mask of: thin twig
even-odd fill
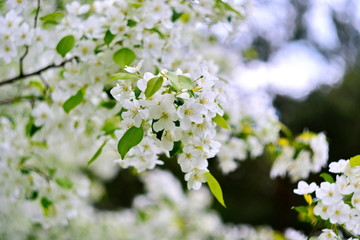
[[[40,0],[38,0],[37,3],[37,7],[35,15],[34,24],[34,30],[37,26],[37,22],[40,9]]]
[[[62,67],[63,66],[68,62],[72,61],[73,60],[78,58],[74,57],[67,60],[62,62],[62,63],[58,65],[54,64],[49,65],[34,72],[26,74],[19,74],[18,76],[5,80],[1,82],[0,81],[0,86],[13,83],[14,82],[25,79],[26,78],[33,76],[38,75],[45,71],[49,69]]]
[[[17,97],[5,99],[0,100],[0,105],[4,105],[11,104],[22,101],[23,100],[29,100],[30,102],[34,102],[36,100],[41,100],[42,98],[43,97],[35,96],[19,96]]]
[[[21,57],[19,61],[19,71],[20,75],[18,75],[22,77],[24,76],[23,69],[23,61],[27,54],[28,54],[29,46],[25,46],[25,51],[23,55]]]
[[[29,47],[30,46],[26,45],[24,54],[20,57],[19,64],[19,77],[24,77],[23,63],[24,59],[27,55],[29,51]],[[34,19],[34,29],[36,29],[37,25],[38,16],[40,11],[40,0],[38,0],[37,3],[37,7]]]

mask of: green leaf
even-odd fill
[[[55,206],[54,206],[53,202],[48,199],[49,198],[43,197],[42,197],[40,201],[40,202],[42,206],[44,215],[47,216],[55,216],[56,212]]]
[[[229,4],[225,2],[224,2],[221,0],[216,0],[216,2],[215,7],[219,8],[221,10],[225,10],[233,12],[238,15],[238,17],[242,18],[243,16],[240,12],[235,9]]]
[[[334,179],[333,178],[330,174],[326,173],[322,173],[321,175],[320,173],[320,177],[321,177],[326,181],[330,183],[334,183]]]
[[[25,132],[27,137],[31,137],[38,131],[43,127],[41,125],[40,127],[35,125],[35,120],[33,116],[30,116],[29,120],[26,125],[25,128]]]
[[[115,100],[110,100],[106,101],[102,101],[100,104],[100,106],[105,108],[108,109],[113,109],[116,105],[117,101]]]
[[[112,34],[110,30],[107,30],[104,37],[104,43],[109,46],[111,42],[112,42],[116,35]]]
[[[158,76],[160,77],[155,77],[150,79],[147,83],[147,86],[144,93],[145,93],[146,98],[149,98],[155,94],[161,87],[163,83],[164,79],[162,76]]]
[[[308,212],[308,208],[304,206],[299,206],[291,208],[297,211],[297,212],[307,214]]]
[[[66,113],[68,113],[74,108],[82,102],[85,94],[85,88],[81,88],[74,96],[72,96],[68,99],[67,99],[63,105],[63,108]]]
[[[180,20],[184,23],[188,23],[190,21],[191,15],[188,13],[184,13],[180,16]]]
[[[173,13],[171,19],[172,22],[175,22],[176,21],[182,16],[183,12],[177,13],[179,12],[176,12],[173,8]]]
[[[218,114],[216,114],[216,115],[212,120],[219,126],[226,129],[230,129],[230,128],[226,121],[223,117]]]
[[[131,49],[127,48],[123,48],[115,52],[113,56],[113,60],[114,62],[122,67],[126,67],[124,66],[129,65],[136,59],[136,56],[134,52]]]
[[[139,144],[143,138],[144,134],[144,131],[141,125],[139,128],[133,126],[125,132],[125,133],[119,141],[118,144],[118,151],[123,159],[124,159],[128,151],[133,147]]]
[[[141,90],[137,87],[134,91],[135,97],[137,100],[138,100],[141,93]]]
[[[127,23],[128,28],[129,27],[133,27],[137,25],[137,22],[131,19],[129,19]]]
[[[49,14],[48,14],[42,17],[40,17],[40,20],[43,21],[44,24],[49,24],[47,23],[54,24],[59,24],[61,20],[65,15],[64,13],[60,12],[54,12]]]
[[[169,153],[171,158],[172,157],[176,155],[174,154],[180,154],[182,151],[182,142],[180,141],[175,141],[177,142],[174,142],[173,148]]]
[[[61,178],[56,178],[55,181],[59,186],[65,189],[72,189],[73,185],[73,183],[69,178],[65,177]]]
[[[113,116],[115,117],[108,118],[106,119],[104,124],[101,130],[104,131],[105,135],[109,135],[113,133],[115,130],[119,128],[120,123],[121,119],[119,118],[122,116]]]
[[[31,193],[26,195],[25,198],[28,200],[32,200],[30,201],[36,200],[39,194],[38,191],[33,190]]]
[[[46,91],[46,88],[42,82],[37,80],[31,80],[29,83],[29,85],[36,88],[42,93]]]
[[[193,88],[192,81],[190,78],[183,75],[176,75],[176,74],[172,72],[168,72],[166,75],[166,76],[170,81],[171,85],[177,90],[175,91],[179,91],[183,89],[191,89]]]
[[[206,180],[207,178],[207,183],[210,189],[210,190],[215,197],[221,205],[225,207],[226,209],[226,206],[224,202],[222,191],[220,184],[218,182],[213,176],[210,172],[206,172],[205,174]]]
[[[59,42],[56,47],[56,51],[63,57],[74,47],[75,43],[75,37],[72,35],[68,35],[64,37],[59,41]]]
[[[49,198],[44,197],[42,198],[41,199],[41,204],[44,209],[48,209],[52,204],[53,206],[53,202],[48,199]]]
[[[100,155],[104,146],[105,146],[108,140],[109,139],[106,139],[96,152],[88,162],[87,165],[89,165],[97,159]]]
[[[109,81],[122,80],[137,80],[142,77],[141,76],[137,74],[131,73],[119,73],[115,74],[111,76]]]
[[[350,166],[353,167],[360,166],[360,155],[356,155],[358,156],[355,156],[351,158],[350,159]]]
[[[140,3],[132,1],[130,3],[128,0],[128,5],[134,8],[139,8],[143,6],[143,3]]]

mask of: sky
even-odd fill
[[[286,95],[295,98],[304,98],[312,91],[323,85],[334,85],[340,82],[346,70],[349,56],[342,50],[342,44],[337,31],[335,19],[343,24],[351,25],[357,35],[360,29],[360,1],[356,0],[300,0],[296,1],[284,0],[252,0],[247,3],[244,23],[237,29],[239,33],[235,36],[234,44],[237,48],[246,49],[250,47],[259,36],[269,42],[270,53],[266,60],[257,59],[250,61],[244,61],[234,69],[232,76],[241,88],[250,92],[265,91],[274,94]],[[300,22],[303,27],[303,33],[300,37],[296,35],[297,26]],[[299,12],[299,6],[303,11]]]

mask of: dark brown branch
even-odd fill
[[[21,57],[19,61],[19,70],[20,76],[23,76],[24,75],[23,70],[23,61],[27,54],[29,49],[29,46],[25,46],[25,51],[23,55]]]
[[[34,72],[26,74],[21,74],[21,73],[17,76],[0,82],[0,86],[7,85],[5,84],[10,84],[14,82],[22,80],[29,77],[38,75],[45,71],[49,69],[63,67],[66,63],[71,61],[74,59],[76,59],[76,57],[74,57],[69,59],[65,61],[64,61],[60,64],[59,65],[53,64],[47,66]]]
[[[37,6],[34,22],[34,30],[37,26],[37,22],[40,9],[40,0],[37,1]]]
[[[24,76],[23,63],[24,59],[27,55],[29,50],[29,46],[26,45],[25,47],[25,51],[23,55],[20,57],[19,64],[19,76]],[[36,29],[37,25],[38,16],[40,11],[40,0],[38,0],[37,3],[37,7],[34,20],[34,29]]]
[[[33,102],[37,100],[42,100],[42,97],[37,96],[33,96],[31,95],[29,96],[20,96],[12,98],[5,99],[1,99],[0,101],[0,105],[4,105],[11,104],[23,101],[23,100],[27,100],[31,102]]]

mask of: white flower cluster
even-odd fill
[[[39,223],[46,228],[59,224],[66,225],[69,219],[76,217],[78,213],[77,208],[81,202],[88,194],[88,180],[81,176],[74,176],[73,180],[70,180],[61,169],[58,169],[44,159],[45,155],[39,157],[37,154],[38,149],[42,147],[40,142],[34,141],[30,142],[23,136],[22,131],[27,131],[23,128],[18,128],[14,129],[11,122],[8,118],[0,117],[0,176],[1,180],[0,185],[0,199],[1,207],[0,211],[4,217],[2,221],[6,222],[8,218],[12,218],[8,211],[21,210],[23,217],[35,223]],[[73,181],[77,181],[79,183],[74,185]]]
[[[0,239],[70,239],[117,239],[121,238],[134,239],[198,239],[202,238],[249,239],[273,239],[276,234],[269,229],[236,228],[228,234],[230,228],[222,225],[218,215],[207,213],[208,196],[201,191],[186,196],[180,189],[179,184],[157,172],[144,178],[150,193],[136,198],[133,210],[113,213],[100,213],[86,202],[94,200],[89,188],[102,180],[112,178],[118,169],[109,162],[120,154],[119,164],[125,168],[131,166],[142,172],[163,163],[159,158],[161,154],[171,157],[177,155],[179,164],[190,189],[199,189],[208,171],[208,160],[216,155],[225,174],[237,168],[235,160],[244,160],[248,155],[253,158],[262,155],[266,146],[277,141],[280,129],[278,119],[273,108],[269,105],[253,104],[235,97],[238,93],[231,90],[231,85],[218,77],[221,70],[212,60],[206,61],[201,53],[207,51],[209,40],[203,30],[221,21],[235,21],[238,14],[229,1],[214,0],[196,1],[138,1],[98,0],[85,5],[73,0],[62,10],[49,1],[8,1],[0,2],[0,72],[1,102],[13,104],[0,106],[0,174]],[[325,137],[321,135],[303,140],[300,149],[312,146],[310,152],[297,155],[298,148],[283,161],[289,162],[295,156],[306,155],[311,161],[301,160],[318,170],[326,159],[327,147],[324,142]],[[296,178],[308,176],[298,170],[299,165],[288,164],[279,176],[287,171]],[[109,76],[115,76],[116,86],[108,82]],[[69,233],[64,233],[62,226],[68,224]],[[86,175],[87,171],[99,181],[92,180]],[[182,69],[174,72],[159,69]],[[92,164],[84,171],[88,159]],[[24,229],[19,229],[19,222],[23,223]],[[156,192],[164,185],[164,192]],[[138,62],[138,66],[126,66]],[[40,229],[37,224],[50,230]],[[170,199],[171,205],[163,199]],[[140,70],[147,72],[141,76]]]
[[[121,115],[122,119],[121,123],[122,129],[120,136],[124,136],[126,131],[133,127],[142,128],[145,133],[139,145],[131,149],[124,159],[118,161],[122,167],[134,167],[140,172],[150,169],[163,162],[158,159],[158,154],[164,154],[169,157],[171,151],[178,151],[178,162],[182,171],[186,173],[185,178],[188,182],[188,189],[199,189],[206,180],[204,173],[208,171],[208,159],[215,157],[219,150],[221,144],[215,140],[216,132],[216,124],[212,118],[221,118],[224,113],[221,106],[224,102],[224,93],[218,90],[224,88],[222,82],[216,77],[210,74],[204,66],[200,77],[194,81],[179,70],[173,73],[163,70],[156,76],[148,72],[142,76],[138,75],[135,80],[120,79],[117,84],[110,92],[122,108]],[[129,72],[133,69],[126,68]],[[139,90],[136,95],[135,89]],[[153,92],[149,93],[154,88]]]
[[[221,129],[217,137],[217,139],[222,145],[218,154],[217,155],[221,169],[226,174],[235,170],[238,166],[240,161],[243,161],[249,158],[256,158],[263,154],[263,153],[270,144],[274,144],[279,137],[280,129],[280,125],[278,117],[275,113],[275,109],[271,105],[265,104],[259,104],[259,99],[256,97],[251,98],[250,96],[232,99],[235,94],[228,96],[229,100],[230,99],[224,107],[226,113],[230,116],[229,123],[232,127],[231,130],[225,129]],[[240,102],[237,104],[230,104],[234,102]]]
[[[288,174],[293,182],[297,181],[300,179],[307,179],[310,173],[316,173],[320,171],[323,166],[327,163],[328,157],[328,145],[325,134],[323,133],[316,134],[308,132],[304,132],[306,133],[301,134],[291,142],[287,139],[280,138],[278,142],[278,146],[280,149],[280,153],[273,163],[270,175],[274,178],[278,176],[284,176]]]
[[[6,224],[0,224],[0,236],[4,239],[27,239],[32,238],[42,240],[52,239],[56,240],[75,239],[85,239],[92,240],[105,239],[109,240],[122,239],[170,239],[174,240],[191,239],[244,240],[255,240],[259,239],[266,240],[280,239],[289,240],[301,240],[306,239],[302,233],[289,229],[283,234],[265,226],[256,228],[248,225],[236,225],[223,223],[220,217],[209,208],[212,197],[206,189],[185,193],[182,189],[180,182],[169,172],[155,170],[144,174],[141,178],[145,185],[145,193],[135,198],[130,209],[111,211],[94,211],[93,207],[87,205],[83,202],[76,207],[82,213],[71,219],[67,226],[55,226],[48,229],[40,228],[31,224],[31,221],[22,214],[16,208],[0,209],[2,218],[7,220]]]
[[[360,234],[360,194],[359,190],[360,180],[360,167],[356,165],[351,166],[350,161],[343,159],[337,162],[332,162],[329,167],[331,172],[336,174],[336,180],[334,181],[329,177],[328,181],[322,182],[318,187],[314,182],[309,185],[302,181],[299,181],[298,188],[293,191],[298,195],[309,194],[315,192],[316,198],[314,210],[314,214],[324,220],[328,220],[331,224],[342,226],[346,231],[359,236]],[[319,239],[341,239],[339,233],[335,233],[331,230],[324,230]]]

